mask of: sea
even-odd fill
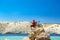
[[[28,34],[0,34],[0,40],[23,40],[23,38],[28,36]]]
[[[28,37],[28,34],[0,34],[0,40],[23,40],[23,38]],[[50,39],[53,40],[60,40],[60,34],[50,34]]]

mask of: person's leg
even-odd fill
[[[32,31],[32,25],[30,26],[31,28]]]
[[[31,24],[31,31],[34,27],[33,24],[32,26]]]

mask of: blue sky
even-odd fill
[[[60,23],[60,0],[0,0],[0,22],[3,22],[1,21],[5,22],[8,21],[6,22],[10,22],[13,21],[11,22],[18,21],[32,21],[34,19],[37,21],[41,21],[41,23]]]

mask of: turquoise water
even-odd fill
[[[50,36],[51,40],[60,40],[60,34],[51,34]]]
[[[28,37],[26,36],[0,36],[0,40],[23,40],[24,37]]]
[[[23,40],[24,37],[28,37],[26,36],[0,36],[0,40]],[[60,36],[50,36],[51,40],[60,40]]]
[[[60,40],[60,36],[51,36],[51,38],[50,36],[51,40]]]
[[[1,34],[0,36],[0,40],[23,40],[23,38],[29,36],[26,34]]]
[[[28,34],[0,34],[0,40],[23,40],[24,37],[28,37]],[[51,40],[60,40],[60,34],[51,34],[50,37]]]

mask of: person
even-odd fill
[[[35,21],[35,20],[32,21],[31,30],[33,26],[33,28],[36,28],[36,24],[37,24]]]

